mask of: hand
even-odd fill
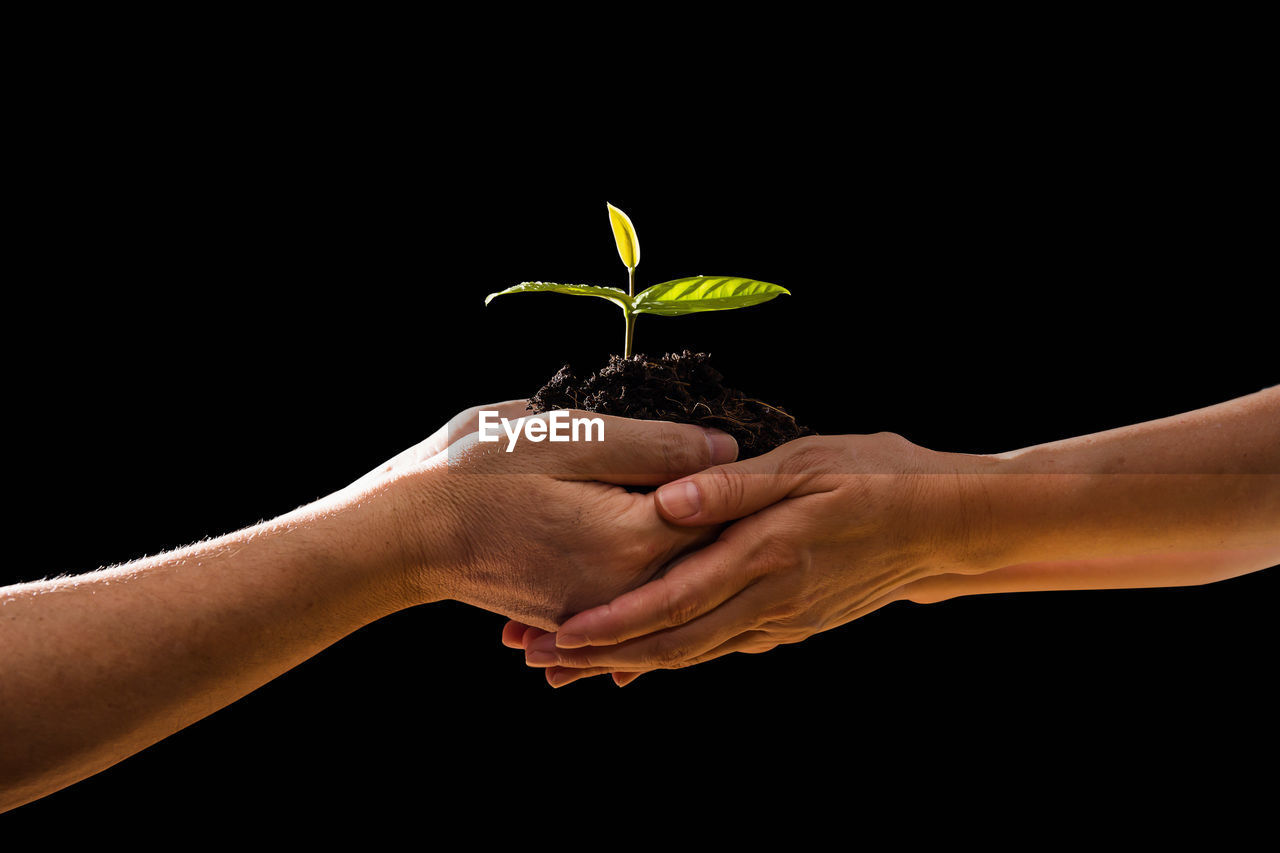
[[[923,449],[894,434],[806,437],[763,456],[713,468],[664,486],[656,492],[656,506],[670,523],[697,528],[738,519],[714,543],[679,560],[660,577],[600,607],[575,615],[553,635],[515,623],[504,628],[503,643],[525,649],[528,664],[548,667],[547,679],[557,687],[585,676],[613,672],[619,685],[650,669],[686,667],[733,652],[759,653],[844,624],[902,597],[907,584],[943,572],[969,573],[970,528],[978,521],[960,510],[971,505],[960,491],[968,479],[953,475],[982,466],[985,459]]]
[[[479,408],[459,414],[447,427],[341,490],[265,523],[184,548],[80,575],[13,585],[0,589],[5,616],[0,625],[0,729],[23,749],[0,751],[0,813],[104,769],[247,694],[363,626],[407,606],[452,597],[550,628],[566,613],[601,603],[645,580],[674,557],[705,538],[708,531],[669,524],[659,516],[650,497],[604,482],[655,485],[737,456],[732,438],[693,426],[604,418],[604,442],[524,443],[508,453],[503,445],[477,443]],[[523,412],[523,400],[489,407],[514,418]]]
[[[725,433],[688,425],[640,421],[575,412],[570,415],[602,418],[605,441],[558,443],[520,441],[510,453],[505,442],[480,443],[475,430],[481,408],[495,409],[512,420],[525,414],[522,400],[460,412],[448,427],[350,486],[352,490],[389,489],[395,499],[393,519],[427,518],[420,526],[401,525],[386,538],[401,541],[405,574],[418,602],[453,598],[551,630],[571,614],[606,601],[647,580],[671,560],[713,535],[706,527],[671,524],[658,516],[650,494],[627,490],[624,486],[652,486],[736,458],[737,444]],[[525,418],[546,420],[544,414]]]
[[[648,669],[689,665],[733,651],[758,652],[849,621],[897,599],[924,602],[983,592],[1166,586],[1207,583],[1274,565],[1280,546],[1280,388],[1271,388],[1195,411],[990,456],[936,453],[889,434],[801,439],[755,460],[715,468],[663,487],[655,496],[660,510],[672,523],[701,525],[748,516],[727,529],[716,543],[673,567],[661,579],[564,623],[558,637],[506,627],[504,642],[525,647],[528,664],[548,667],[548,680],[556,686],[586,675],[613,671],[619,684]]]

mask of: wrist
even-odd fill
[[[1009,539],[997,517],[1004,497],[999,487],[1008,469],[1007,461],[997,456],[974,454],[939,453],[937,469],[941,473],[936,479],[947,493],[938,505],[942,510],[941,516],[933,521],[943,540],[941,551],[946,566],[940,567],[942,573],[978,574],[994,570],[1004,565],[1017,545]]]
[[[1217,486],[1230,485],[1218,477],[1189,474],[1132,473],[1091,467],[1097,462],[1087,453],[1065,453],[1053,447],[1034,447],[994,457],[990,476],[981,479],[989,518],[989,548],[985,557],[990,568],[1050,561],[1081,560],[1139,554],[1157,554],[1181,548],[1199,548],[1217,541],[1219,527],[1204,509],[1217,503],[1211,496]]]
[[[245,531],[249,539],[271,542],[303,573],[302,581],[311,590],[345,602],[361,624],[369,623],[407,606],[402,585],[395,574],[393,556],[385,546],[386,537],[379,534],[376,514],[367,503],[340,495],[332,495]]]
[[[1104,499],[1098,474],[1059,471],[1054,462],[1027,450],[995,455],[952,456],[956,472],[957,506],[962,519],[963,537],[958,555],[959,573],[980,574],[1018,564],[1086,556],[1101,530],[1087,531],[1073,522],[1088,514],[1087,509]]]
[[[355,499],[366,509],[373,532],[372,560],[379,570],[391,577],[396,585],[398,600],[406,607],[454,598],[455,578],[469,563],[469,546],[461,503],[466,492],[444,466],[414,472],[382,482]]]
[[[416,605],[449,598],[443,567],[451,564],[458,525],[452,523],[449,502],[441,499],[440,472],[434,469],[376,481],[361,488],[346,488],[269,522],[270,527],[285,534],[308,550],[314,561],[322,563],[327,574],[340,578],[348,587],[353,601],[364,602],[373,619]]]

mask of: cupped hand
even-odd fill
[[[625,487],[655,486],[737,457],[737,444],[725,433],[689,425],[569,412],[569,417],[601,418],[604,439],[560,442],[519,440],[510,452],[505,434],[499,442],[480,442],[476,428],[481,410],[498,411],[503,418],[547,421],[548,415],[528,415],[521,400],[463,411],[433,437],[402,453],[349,488],[393,490],[397,522],[387,533],[400,538],[409,583],[419,601],[455,599],[549,630],[574,613],[601,604],[646,581],[675,558],[714,534],[706,525],[677,525],[659,516],[650,494]]]
[[[974,504],[963,491],[971,479],[956,474],[981,468],[985,458],[942,453],[921,448],[894,434],[803,437],[761,457],[715,467],[662,486],[655,494],[655,507],[668,522],[694,530],[735,520],[713,543],[676,561],[665,573],[640,587],[566,621],[556,633],[545,633],[540,626],[509,624],[502,635],[505,645],[524,648],[528,665],[547,667],[547,679],[556,687],[585,676],[612,672],[620,685],[648,670],[688,667],[733,652],[758,653],[837,627],[900,598],[910,583],[936,574],[976,572],[967,558],[982,520],[970,514]]]

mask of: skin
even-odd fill
[[[269,522],[173,552],[76,576],[0,588],[0,714],[0,812],[14,808],[103,770],[254,690],[364,625],[407,607],[448,599],[464,601],[551,630],[569,613],[599,604],[650,578],[674,558],[708,539],[706,529],[670,524],[658,515],[649,495],[627,490],[624,485],[656,485],[736,456],[736,444],[725,434],[684,425],[605,418],[605,442],[520,443],[515,450],[476,441],[477,408],[461,414],[431,437],[336,493]],[[524,400],[486,406],[514,419],[524,412]]]
[[[727,525],[713,544],[685,558],[648,584],[568,620],[556,634],[518,623],[504,628],[503,643],[524,649],[528,665],[546,667],[548,682],[557,687],[587,676],[610,673],[621,686],[646,671],[687,667],[733,652],[759,653],[837,627],[895,601],[930,603],[964,595],[1000,592],[1176,586],[1210,583],[1280,563],[1280,386],[1227,402],[1169,418],[989,456],[937,453],[890,434],[804,438],[764,456],[713,468],[664,486],[654,494],[658,510],[675,525]]]

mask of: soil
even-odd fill
[[[733,435],[739,446],[739,459],[761,455],[788,441],[814,432],[798,424],[792,414],[723,385],[723,376],[710,365],[708,354],[687,351],[655,358],[640,354],[625,358],[614,355],[603,369],[579,379],[567,364],[531,398],[528,408],[536,413],[562,409],[575,409],[630,418],[673,421],[718,428]]]

